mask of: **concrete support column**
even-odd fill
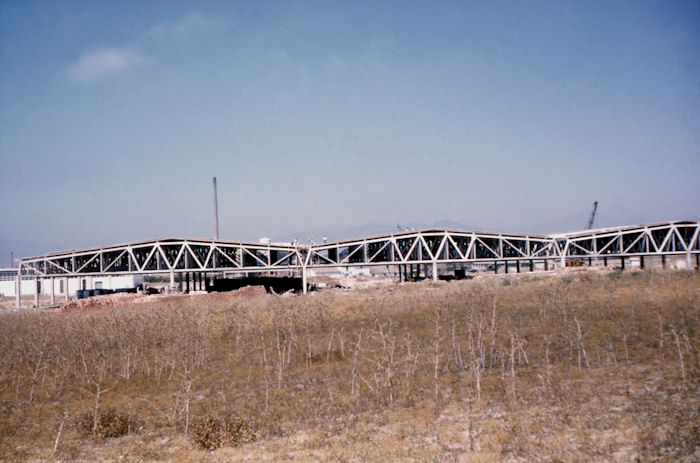
[[[624,270],[625,270],[625,258],[623,257],[620,258],[621,262],[621,269]]]
[[[691,256],[690,252],[686,252],[686,269],[690,270],[691,268]]]
[[[185,273],[186,281],[186,287],[185,292],[188,293],[190,292],[190,273],[188,272]]]
[[[548,259],[545,259],[544,262],[544,270],[546,271],[550,270],[549,269]]]
[[[509,272],[509,262],[506,260],[504,263],[505,273],[508,274]]]
[[[607,257],[604,257],[603,260],[604,265],[606,268],[608,264],[607,260]]]
[[[68,283],[69,285],[69,281],[68,277],[65,277],[64,280],[64,299],[67,303],[69,299],[69,288]]]
[[[170,291],[173,292],[174,292],[175,288],[175,280],[174,271],[172,270],[171,269],[169,274],[170,280]]]
[[[39,298],[40,282],[39,277],[35,278],[35,282],[34,301],[34,306],[37,307],[39,306]]]
[[[304,266],[302,266],[302,286],[303,294],[307,294],[307,268],[304,264]]]
[[[432,277],[433,281],[437,281],[438,279],[437,262],[434,260],[433,259],[432,266]]]
[[[55,281],[54,277],[52,277],[49,279],[51,287],[50,293],[51,297],[51,303],[52,305],[55,304]]]
[[[666,267],[666,257],[667,256],[663,255],[661,256],[662,268],[663,269],[667,268]]]
[[[640,269],[644,269],[645,267],[644,256],[640,256]]]
[[[518,259],[516,262],[516,272],[519,273],[520,273],[520,262]]]
[[[497,274],[498,274],[498,261],[495,261],[494,264],[494,273]]]
[[[530,262],[529,260],[530,272],[533,272],[534,270],[534,262],[531,258]]]

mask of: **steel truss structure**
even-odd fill
[[[700,221],[677,221],[642,225],[590,230],[544,236],[439,230],[412,231],[383,236],[313,245],[294,244],[264,244],[215,240],[161,239],[76,251],[59,252],[20,260],[17,279],[29,277],[39,278],[76,277],[91,275],[147,274],[170,273],[172,283],[174,273],[255,272],[278,272],[301,271],[306,286],[307,269],[328,267],[406,265],[432,265],[432,277],[437,279],[437,264],[482,263],[501,265],[515,264],[519,272],[521,264],[529,265],[531,271],[535,262],[544,264],[544,269],[584,259],[608,262],[607,258],[619,258],[623,267],[626,258],[652,256],[685,256],[689,268],[693,254],[698,259],[700,252],[699,237]]]

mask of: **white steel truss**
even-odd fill
[[[39,278],[69,276],[201,272],[277,272],[312,268],[416,264],[440,264],[482,262],[492,263],[545,261],[557,261],[563,266],[567,260],[598,259],[635,257],[685,255],[689,261],[691,256],[700,254],[699,237],[700,221],[676,221],[643,225],[591,230],[543,236],[438,230],[414,231],[382,236],[314,245],[290,244],[273,244],[177,239],[166,239],[131,243],[77,251],[69,251],[22,259],[19,265],[18,277],[30,275]]]

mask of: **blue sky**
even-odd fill
[[[598,226],[700,218],[700,2],[564,2],[405,2],[216,2],[0,1],[0,265],[5,266],[11,250],[17,256],[158,237],[210,237],[212,233],[211,176],[219,180],[220,237],[233,240],[282,239],[309,233],[341,236],[347,230],[392,228],[397,224],[430,226],[445,220],[486,231],[548,233],[583,228],[594,200],[600,200]]]

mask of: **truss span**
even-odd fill
[[[131,243],[76,251],[59,252],[20,260],[19,275],[31,275],[39,278],[68,276],[204,272],[271,272],[303,270],[311,268],[419,264],[488,263],[534,261],[562,265],[571,260],[684,255],[689,261],[700,254],[699,237],[700,221],[677,221],[642,225],[590,230],[544,236],[459,231],[455,230],[423,230],[315,245],[289,244],[269,244],[181,239],[164,239]]]

